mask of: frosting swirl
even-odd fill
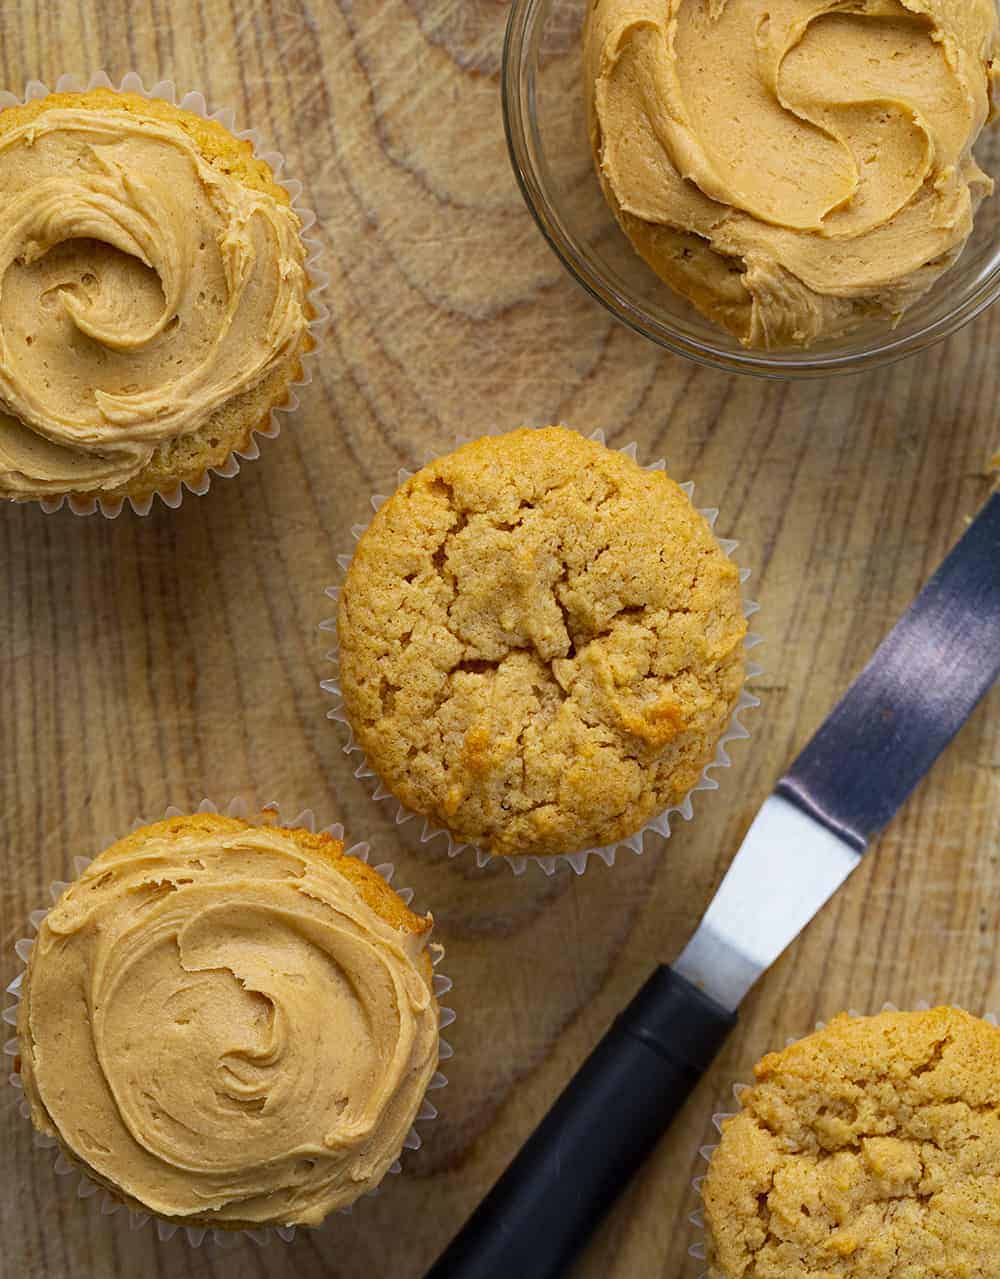
[[[301,349],[306,329],[307,280],[298,217],[286,202],[235,175],[246,158],[229,134],[192,116],[216,145],[234,149],[223,163],[211,164],[196,131],[182,127],[183,113],[157,114],[140,99],[123,96],[131,107],[52,106],[0,132],[0,189],[5,203],[0,232],[0,408],[0,495],[37,498],[51,492],[106,490],[126,485],[147,465],[159,445],[198,433],[230,401],[253,388]]]
[[[871,315],[895,319],[952,264],[971,232],[975,208],[993,186],[972,157],[972,147],[989,115],[998,20],[991,0],[672,0],[595,0],[585,32],[586,84],[591,141],[604,193],[635,247],[659,275],[719,323],[753,346],[803,345],[845,333]]]
[[[437,1063],[437,1013],[425,951],[432,921],[409,915],[416,932],[392,926],[336,866],[341,846],[327,837],[202,817],[157,824],[104,852],[64,894],[42,923],[30,963],[18,1024],[25,1089],[35,1121],[114,1189],[159,1214],[228,1223],[318,1224],[325,1215],[376,1186],[398,1155]]]

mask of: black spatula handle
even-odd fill
[[[608,1031],[524,1147],[428,1275],[426,1279],[554,1279],[559,1276],[665,1130],[715,1056],[737,1018],[665,965],[658,969]]]

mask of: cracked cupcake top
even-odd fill
[[[725,1124],[703,1188],[711,1279],[964,1279],[991,1279],[1000,1249],[1000,1029],[957,1009],[944,1007],[924,1012],[885,1012],[872,1018],[838,1016],[826,1028],[759,1062],[754,1086],[741,1096],[741,1112]]]
[[[626,838],[687,793],[708,763],[735,706],[744,677],[745,630],[737,571],[680,488],[662,471],[645,471],[630,458],[560,426],[481,439],[437,460],[409,479],[379,511],[358,544],[341,597],[338,622],[342,689],[347,717],[371,765],[400,802],[466,841],[500,855],[568,853]]]

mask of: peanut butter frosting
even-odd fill
[[[374,872],[342,854],[342,845],[328,837],[212,816],[159,822],[106,851],[63,894],[41,924],[25,981],[18,1026],[25,1090],[36,1126],[56,1136],[68,1154],[120,1196],[161,1215],[223,1226],[258,1223],[311,1225],[375,1187],[399,1154],[438,1061],[438,1021],[426,949],[432,920],[412,915]]]
[[[998,23],[992,0],[642,0],[596,0],[589,10],[585,34],[585,81],[591,142],[604,194],[634,246],[660,276],[748,346],[805,345],[842,336],[871,316],[895,320],[954,262],[971,232],[975,210],[992,186],[971,151],[989,115]]]
[[[104,492],[124,488],[149,464],[156,450],[205,429],[219,412],[298,354],[306,335],[308,286],[298,216],[272,185],[248,183],[204,147],[191,120],[216,144],[215,131],[234,149],[247,148],[216,125],[160,103],[146,105],[140,97],[98,91],[76,106],[72,95],[53,95],[62,104],[0,113],[0,470],[0,496],[32,499],[63,492]]]
[[[459,839],[502,856],[567,854],[629,838],[654,815],[681,801],[710,761],[738,700],[745,673],[740,575],[682,489],[661,470],[644,470],[633,459],[561,426],[482,438],[425,466],[382,506],[359,542],[339,601],[340,682],[347,718],[373,769],[398,799]]]
[[[839,1016],[817,1032],[758,1063],[755,1082],[740,1098],[741,1113],[725,1122],[703,1186],[710,1279],[995,1279],[1000,1251],[1000,1029],[953,1007],[908,1013],[888,1011],[873,1017]]]

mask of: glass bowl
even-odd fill
[[[981,204],[972,234],[960,258],[894,327],[875,321],[843,338],[804,349],[765,351],[749,349],[701,315],[655,275],[632,248],[607,205],[594,172],[587,131],[583,83],[581,33],[588,0],[513,0],[508,20],[502,74],[504,124],[512,166],[528,206],[549,243],[572,276],[623,323],[668,350],[720,369],[776,378],[816,377],[863,371],[915,354],[956,331],[990,305],[1000,293],[1000,190]],[[1000,125],[987,125],[975,150],[978,161],[988,173],[1000,177]]]

